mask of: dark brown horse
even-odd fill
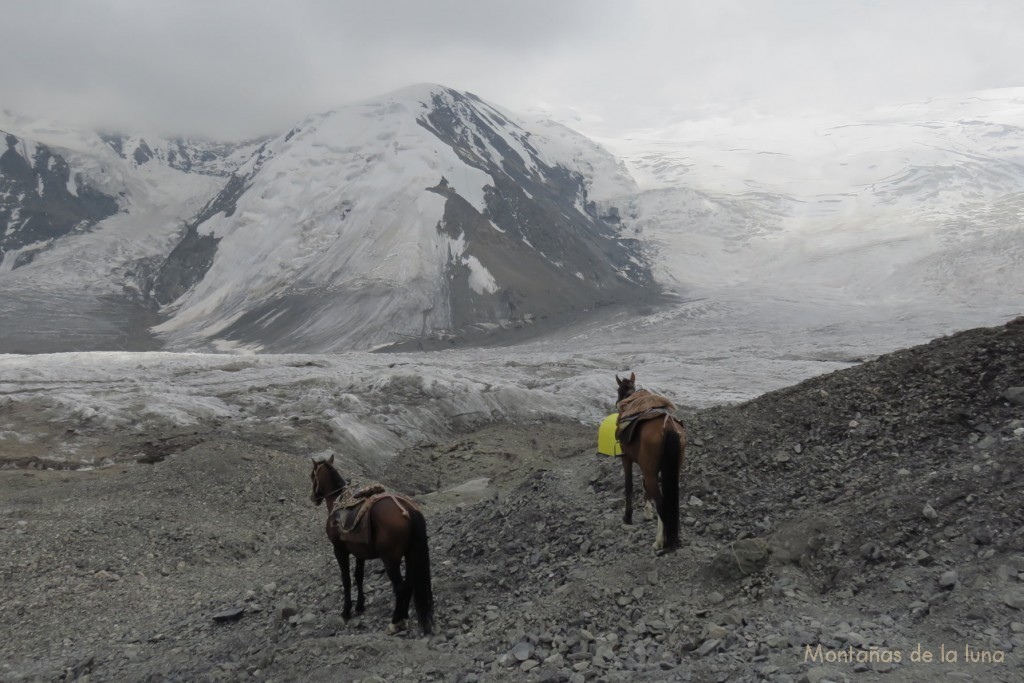
[[[652,417],[643,414],[631,438],[625,442],[620,441],[625,479],[625,510],[623,520],[625,524],[632,524],[632,491],[633,463],[637,464],[641,470],[647,503],[647,514],[650,519],[650,507],[652,502],[658,518],[658,528],[654,548],[660,550],[671,550],[679,546],[679,476],[685,448],[685,432],[682,424],[671,415],[671,410],[651,410]],[[629,379],[620,379],[617,374],[619,419],[621,428],[624,416],[625,400],[632,398],[634,403],[642,394],[657,398],[645,390],[636,391],[635,374],[631,373]],[[665,404],[671,407],[671,403],[664,399]]]
[[[343,618],[347,621],[351,616],[352,609],[349,555],[355,556],[355,575],[357,591],[356,613],[362,613],[365,607],[363,588],[364,563],[366,559],[381,559],[394,590],[395,604],[388,634],[398,633],[407,627],[410,603],[414,601],[419,623],[424,633],[431,633],[433,625],[433,605],[426,523],[422,513],[412,505],[403,506],[393,497],[384,497],[374,501],[366,515],[370,526],[369,543],[355,543],[342,540],[334,505],[345,490],[346,482],[334,466],[334,455],[326,460],[313,459],[311,500],[318,505],[325,501],[329,512],[326,527],[326,533],[334,548],[334,553],[341,571],[344,593]],[[406,566],[405,578],[400,567],[404,557]]]

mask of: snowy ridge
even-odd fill
[[[189,173],[227,177],[246,161],[265,140],[261,139],[236,143],[224,143],[198,139],[168,138],[151,134],[132,134],[104,133],[99,136],[116,153],[136,168],[146,165],[162,165]]]

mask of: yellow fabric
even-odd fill
[[[603,420],[599,428],[598,441],[598,453],[610,456],[617,456],[623,454],[615,435],[617,423],[618,414],[616,413],[608,416]]]

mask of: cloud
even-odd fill
[[[246,0],[141,2],[122,0],[54,0],[9,4],[0,20],[6,34],[0,52],[5,67],[0,82],[4,108],[88,125],[236,138],[282,130],[308,114],[419,82],[435,82],[470,91],[511,110],[524,110],[540,102],[576,109],[611,129],[658,125],[665,117],[697,116],[709,108],[750,104],[778,111],[846,108],[981,88],[1024,85],[1024,5],[1014,2],[956,2],[952,0],[820,1],[816,0],[615,2],[608,0],[518,0],[514,3],[410,0],[374,2],[303,0],[280,2]]]

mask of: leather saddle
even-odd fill
[[[375,503],[385,498],[392,498],[407,517],[409,508],[418,509],[410,499],[400,495],[388,493],[381,484],[372,484],[361,487],[352,495],[346,490],[336,502],[331,514],[333,523],[341,540],[347,543],[369,544],[372,540],[372,530],[368,513]]]

